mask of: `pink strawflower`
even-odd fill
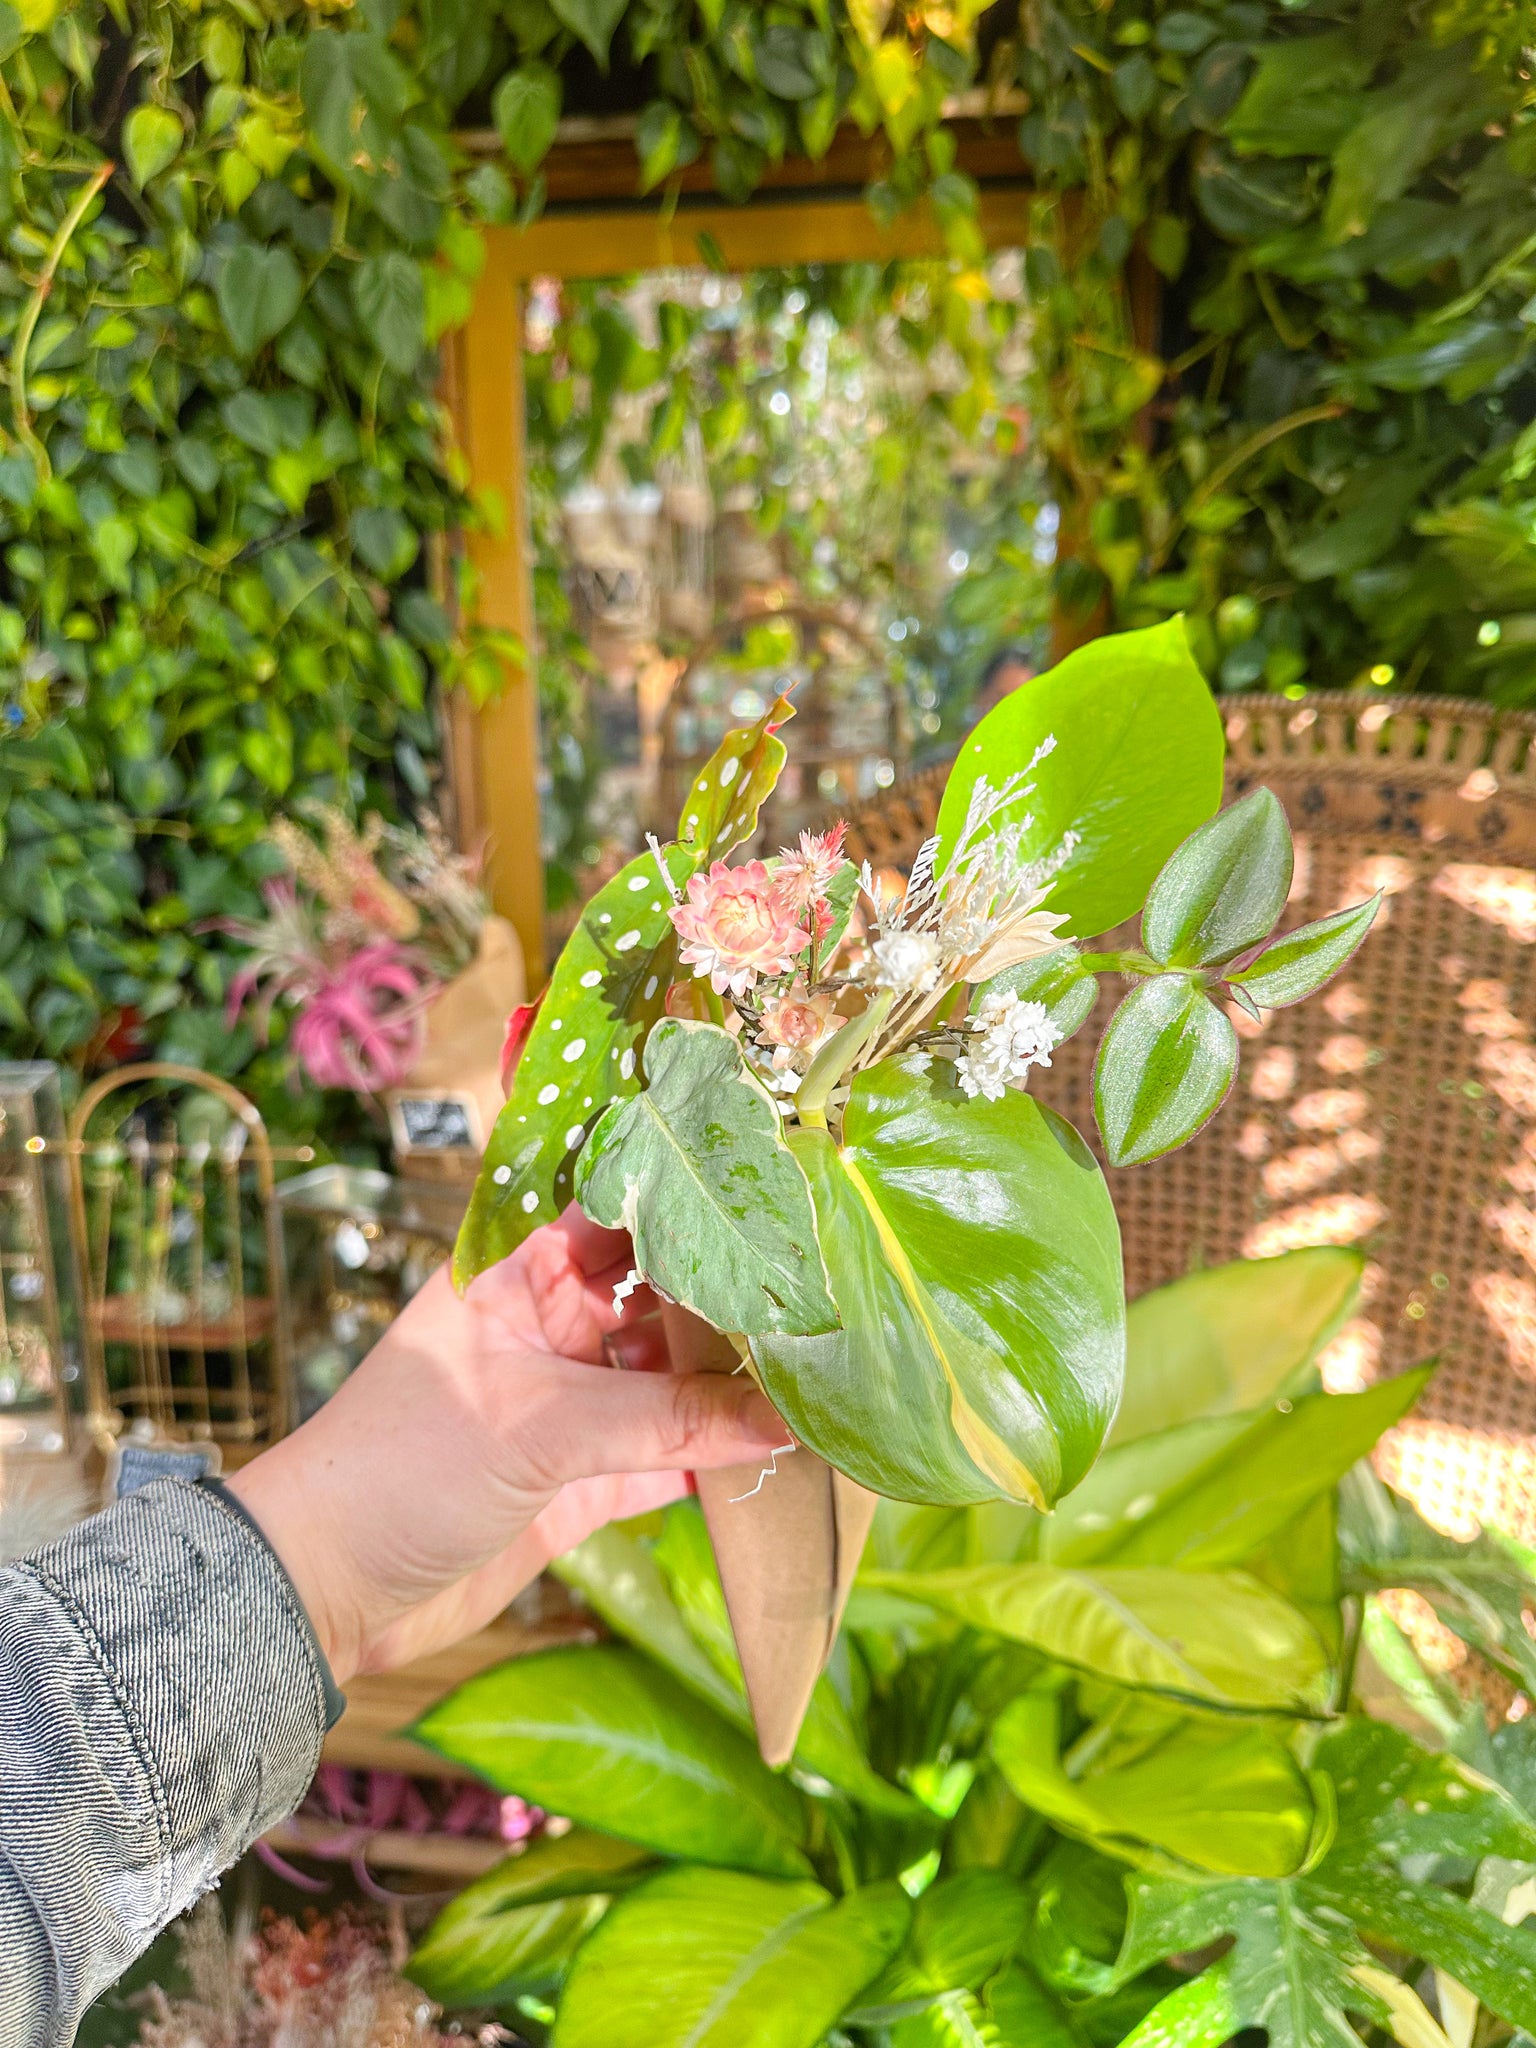
[[[708,976],[716,993],[743,997],[759,977],[773,978],[790,971],[809,942],[809,934],[797,926],[795,910],[778,895],[766,865],[760,859],[732,869],[717,860],[705,875],[694,875],[687,884],[686,900],[669,913],[681,941],[680,962],[692,966],[696,977]]]
[[[760,1044],[774,1046],[773,1066],[782,1072],[795,1064],[798,1054],[801,1064],[842,1021],[834,1015],[832,994],[792,993],[767,999],[757,1034]]]

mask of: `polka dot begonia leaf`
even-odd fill
[[[613,1101],[639,1091],[639,1048],[650,1025],[662,1014],[668,985],[676,968],[675,937],[668,913],[674,897],[699,863],[696,850],[674,845],[637,856],[592,898],[561,955],[514,1074],[511,1096],[499,1114],[457,1242],[453,1272],[460,1287],[516,1249],[538,1226],[554,1219],[572,1199],[574,1160],[595,1120]]]
[[[697,777],[684,803],[678,829],[679,842],[711,860],[720,859],[755,832],[761,806],[774,788],[787,758],[787,749],[776,733],[795,711],[788,698],[780,696],[758,723],[729,731]]]

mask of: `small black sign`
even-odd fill
[[[397,1150],[415,1152],[479,1151],[478,1116],[472,1098],[459,1095],[421,1095],[395,1094],[390,1100]]]

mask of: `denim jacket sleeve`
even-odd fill
[[[53,1544],[0,1571],[0,2048],[64,2048],[88,2005],[260,1835],[298,1805],[314,1774],[327,1721],[329,1680],[306,1617],[277,1559],[251,1524],[212,1491],[170,1479],[129,1495]]]

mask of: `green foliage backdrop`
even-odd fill
[[[1028,273],[1035,326],[1035,428],[1063,507],[1058,597],[1086,619],[1138,624],[1187,608],[1214,682],[1279,688],[1385,682],[1536,699],[1536,314],[1536,126],[1530,121],[1530,9],[1501,0],[1316,0],[1316,4],[1043,0],[889,6],[863,0],[363,0],[338,9],[268,0],[173,6],[162,0],[0,1],[0,444],[0,1031],[6,1051],[87,1063],[132,1042],[276,1086],[280,1063],[221,1021],[230,952],[206,921],[254,909],[269,812],[316,798],[393,810],[430,788],[438,690],[491,687],[494,650],[459,630],[447,537],[468,514],[435,399],[434,343],[468,309],[484,223],[538,212],[541,163],[571,96],[612,91],[638,108],[637,181],[666,199],[678,169],[706,153],[723,193],[744,199],[774,158],[824,151],[841,120],[886,133],[890,164],[869,195],[886,212],[928,191],[951,244],[947,316],[964,333],[982,253],[944,102],[974,81],[992,89],[1036,182]],[[1164,279],[1160,340],[1133,331],[1130,280],[1147,264]],[[494,121],[500,157],[465,153],[454,131]]]

